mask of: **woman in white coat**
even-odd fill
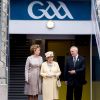
[[[42,63],[40,75],[43,77],[43,84],[42,88],[43,92],[43,100],[54,100],[59,99],[58,94],[57,80],[59,77],[61,73],[59,66],[57,62],[53,61],[54,57],[54,55],[52,51],[49,51],[45,53],[46,59],[47,61],[43,63]]]

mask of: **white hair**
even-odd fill
[[[70,50],[73,49],[77,51],[78,53],[78,47],[74,46],[71,46]]]

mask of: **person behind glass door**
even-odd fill
[[[76,46],[72,46],[70,49],[71,56],[68,56],[65,61],[66,61],[64,72],[65,83],[67,84],[67,93],[66,100],[73,100],[73,92],[74,94],[74,100],[81,100],[82,96],[82,92],[83,84],[85,84],[86,80],[85,82],[85,61],[84,57],[83,57],[78,54],[78,48]]]
[[[41,72],[40,73],[43,78],[43,87],[42,85],[43,93],[43,100],[54,100],[58,99],[58,91],[57,84],[57,80],[61,73],[58,63],[54,61],[54,55],[52,51],[49,51],[45,53],[46,59],[48,61],[43,62],[41,68]]]
[[[32,54],[31,56],[27,57],[25,68],[25,92],[24,90],[25,95],[28,95],[28,100],[32,100],[35,99],[33,100],[38,100],[38,95],[41,94],[41,90],[42,92],[41,87],[41,82],[40,71],[40,67],[43,61],[42,57],[40,55],[40,46],[37,44],[35,44],[31,46],[30,49],[30,50]]]

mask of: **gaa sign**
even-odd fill
[[[79,1],[75,0],[75,2],[72,0],[19,0],[21,1],[17,0],[10,0],[10,19],[13,20],[33,20],[31,21],[36,20],[90,20],[91,18],[91,2],[83,1],[83,2],[80,0]]]
[[[52,18],[57,17],[59,19],[65,19],[67,17],[70,19],[74,19],[74,18],[67,7],[64,2],[60,1],[58,1],[59,6],[57,8],[54,3],[50,1],[47,1],[48,6],[46,8],[42,6],[44,6],[44,4],[40,1],[33,1],[33,2],[29,4],[28,9],[28,13],[31,18],[36,19],[40,19],[44,17],[46,17],[48,19],[54,19]],[[36,15],[35,12],[37,12],[33,10],[35,6],[41,7],[37,9],[38,12],[42,12],[41,13],[40,15]],[[62,9],[64,13],[62,16],[61,12],[61,8]],[[53,10],[52,11],[52,14],[50,14],[49,9]]]

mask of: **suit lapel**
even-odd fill
[[[80,60],[80,57],[78,56],[75,66],[76,68]]]

